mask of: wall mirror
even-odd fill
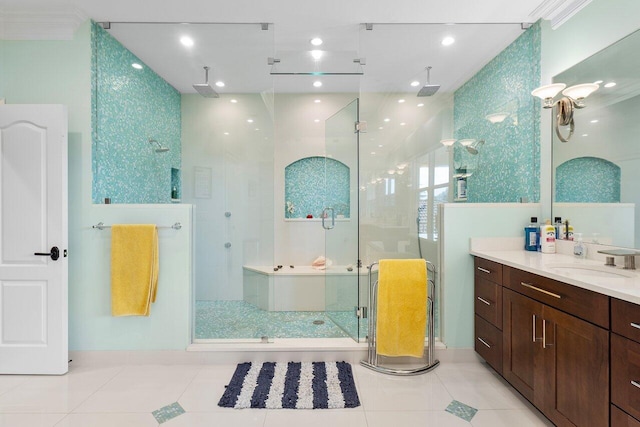
[[[554,77],[554,82],[569,85],[597,82],[601,87],[585,99],[586,108],[574,111],[575,131],[569,142],[562,143],[554,132],[553,147],[553,192],[552,215],[572,222],[575,233],[582,233],[585,240],[622,247],[640,248],[640,193],[637,189],[640,184],[640,119],[640,56],[636,55],[640,47],[640,31],[636,31],[558,75]]]

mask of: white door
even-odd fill
[[[67,107],[56,105],[0,105],[0,374],[65,374],[68,369],[68,350],[67,213]]]

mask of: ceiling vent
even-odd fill
[[[551,25],[551,28],[555,30],[590,3],[593,0],[545,0],[529,15],[535,21],[541,18],[550,21]]]

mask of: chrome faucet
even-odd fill
[[[635,263],[635,256],[640,255],[640,252],[635,250],[629,249],[609,249],[605,250],[599,250],[598,253],[609,255],[613,255],[607,257],[605,265],[615,267],[613,256],[624,256],[624,269],[632,270],[636,270]]]

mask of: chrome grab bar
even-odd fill
[[[335,212],[334,208],[330,207],[325,207],[322,212],[322,227],[327,230],[333,229],[335,226]],[[328,211],[331,210],[331,226],[327,227],[325,223],[325,220],[327,216],[327,211]]]
[[[170,226],[157,226],[157,228],[171,228],[176,230],[180,230],[182,228],[182,224],[179,222],[177,222]],[[111,228],[113,226],[105,225],[103,222],[99,222],[99,223],[92,226],[93,230],[94,229],[102,230],[107,228]]]

